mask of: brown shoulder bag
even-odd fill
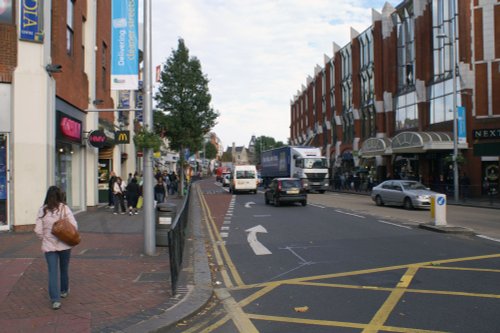
[[[53,224],[51,233],[56,236],[60,240],[65,243],[71,246],[74,246],[79,244],[81,240],[81,237],[75,226],[70,222],[66,216],[66,208],[64,205],[64,216],[60,217],[60,219]]]

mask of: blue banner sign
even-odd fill
[[[138,90],[138,0],[112,0],[112,25],[111,29],[112,39],[111,66],[111,90]]]
[[[20,39],[22,40],[34,42],[43,43],[43,2],[36,0],[20,0]]]
[[[460,144],[464,144],[467,142],[466,137],[466,120],[465,107],[461,106],[457,106],[457,116],[458,114],[457,121],[457,125],[458,143]]]

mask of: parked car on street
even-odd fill
[[[372,188],[371,196],[372,200],[379,206],[386,205],[394,205],[403,206],[407,209],[420,208],[430,208],[432,196],[439,193],[430,190],[419,182],[408,180],[387,180]]]
[[[302,185],[300,179],[296,178],[274,178],[271,182],[265,191],[265,204],[273,203],[275,206],[279,206],[283,203],[291,203],[300,202],[303,206],[307,206],[307,193],[306,189]]]

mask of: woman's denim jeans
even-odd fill
[[[69,288],[69,278],[68,274],[71,249],[60,251],[46,252],[45,255],[48,267],[48,283],[49,295],[52,302],[60,301],[60,292],[68,292]],[[59,276],[59,270],[60,272],[60,286],[58,280]]]

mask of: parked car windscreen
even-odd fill
[[[425,190],[427,189],[423,184],[416,182],[401,182],[402,185],[405,190]]]

